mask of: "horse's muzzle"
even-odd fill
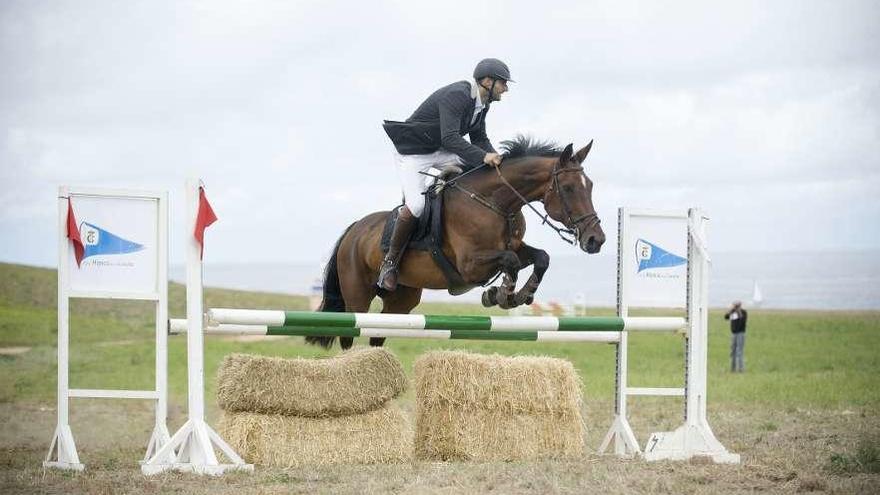
[[[601,234],[593,234],[585,235],[580,238],[580,248],[589,254],[595,254],[601,250],[601,246],[605,243],[605,238],[604,234],[600,233]]]

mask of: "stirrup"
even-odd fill
[[[393,259],[385,258],[380,267],[378,279],[376,284],[380,289],[392,291],[396,289],[397,285],[398,268]],[[391,289],[386,288],[384,282],[388,277],[394,277],[394,283]]]
[[[386,257],[382,262],[380,266],[380,275],[396,268],[396,264],[394,260]]]

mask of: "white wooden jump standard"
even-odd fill
[[[253,471],[253,465],[245,463],[241,458],[205,421],[204,395],[203,310],[201,247],[193,236],[199,205],[199,180],[189,179],[186,187],[187,215],[185,223],[187,229],[184,236],[186,248],[187,296],[187,357],[188,379],[188,420],[171,438],[167,443],[142,465],[142,472],[148,475],[170,470],[216,475],[232,470]],[[231,463],[221,463],[215,452],[216,445]]]
[[[685,388],[654,387],[627,387],[628,334],[622,331],[617,350],[617,363],[615,397],[615,418],[598,451],[603,454],[613,442],[615,454],[622,456],[641,455],[647,460],[685,460],[696,455],[710,457],[715,463],[740,463],[740,456],[730,452],[717,440],[708,423],[706,410],[708,338],[708,302],[709,256],[705,241],[708,218],[698,209],[690,209],[686,212],[620,208],[619,212],[618,233],[618,316],[628,318],[634,283],[630,279],[635,261],[625,249],[633,249],[638,246],[631,225],[639,217],[687,222],[687,247],[686,310],[688,317],[688,327],[685,336]],[[627,397],[631,395],[652,396],[685,396],[684,424],[672,432],[659,432],[651,434],[643,453],[628,422]],[[653,307],[670,307],[668,303],[651,304],[650,300],[647,304]]]
[[[69,421],[70,398],[127,399],[155,400],[155,424],[146,449],[144,462],[170,440],[166,425],[167,409],[167,334],[165,329],[167,318],[168,201],[167,192],[60,186],[58,197],[58,272],[57,423],[43,467],[82,471],[85,465],[80,461]],[[155,390],[69,389],[69,302],[71,298],[151,301],[155,307]],[[79,221],[102,224],[102,228],[114,230],[119,227],[118,219],[106,214],[107,210],[117,212],[133,225],[146,225],[145,229],[131,229],[144,237],[138,239],[144,249],[139,254],[113,253],[125,257],[126,264],[122,269],[112,263],[101,264],[83,260],[83,266],[77,265],[68,236],[68,207],[75,211]],[[88,226],[90,233],[83,241],[86,247],[99,245],[102,233]],[[126,280],[117,270],[125,271],[130,280]]]

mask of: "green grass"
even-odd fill
[[[880,473],[880,439],[868,439],[862,438],[853,453],[835,453],[830,456],[826,470],[835,474]]]
[[[876,387],[880,364],[880,312],[824,312],[753,310],[750,314],[746,346],[746,374],[729,374],[729,332],[719,310],[710,313],[709,408],[726,403],[765,405],[787,409],[819,407],[876,409],[880,403],[880,387]],[[0,402],[28,400],[51,403],[55,398],[57,321],[55,271],[0,263],[0,347],[30,347],[28,353],[0,356]],[[150,303],[88,300],[75,300],[71,305],[71,387],[78,388],[152,389],[154,377],[154,313]],[[417,356],[429,349],[464,349],[485,353],[550,355],[570,359],[581,372],[587,397],[610,402],[613,396],[615,356],[613,345],[421,340],[397,339],[385,344],[399,356],[408,371]],[[684,346],[680,336],[648,334],[630,334],[629,382],[631,386],[682,386]],[[242,352],[279,356],[321,356],[329,353],[303,344],[302,338],[244,342],[209,337],[206,344],[205,363],[208,401],[213,397],[213,379],[220,361],[227,353]],[[306,309],[306,297],[210,289],[205,294],[207,306],[226,307]],[[172,402],[186,402],[186,350],[184,337],[171,337],[169,349],[169,380]],[[439,314],[502,314],[470,304],[424,303],[416,312]],[[171,317],[184,317],[184,288],[176,283],[169,288]],[[597,309],[593,315],[613,315],[612,309]],[[773,431],[773,425],[765,425],[765,431]]]

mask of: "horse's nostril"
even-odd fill
[[[586,241],[586,244],[582,245],[583,249],[589,253],[597,253],[601,249],[602,241],[594,236],[590,236]]]

